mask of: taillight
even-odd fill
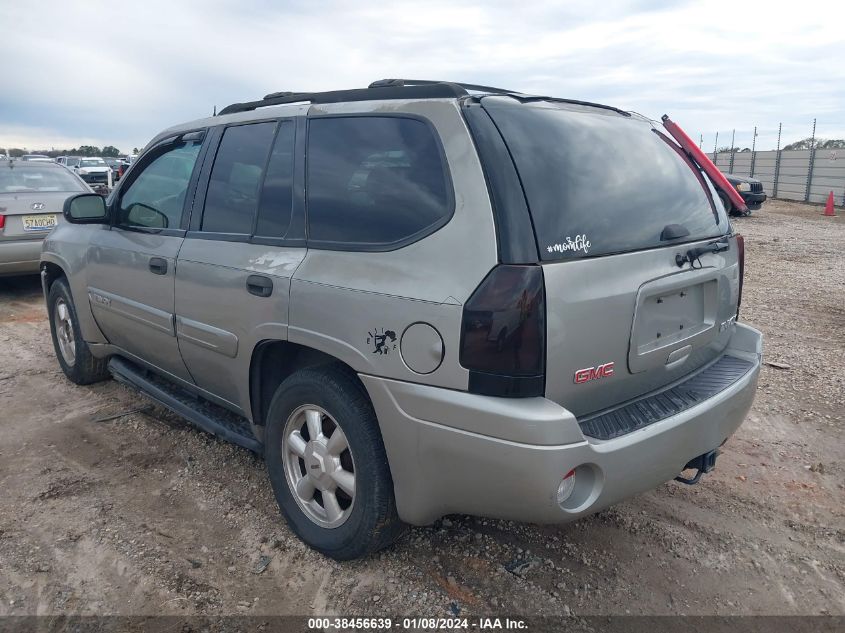
[[[488,274],[464,306],[461,339],[460,362],[469,372],[469,391],[473,393],[507,397],[541,396],[544,392],[545,374],[545,303],[543,273],[541,266],[499,265]]]
[[[739,319],[739,310],[741,303],[744,277],[745,255],[744,237],[740,234],[736,234],[736,239],[738,255],[739,279],[739,283],[737,305],[737,311],[736,315]]]
[[[3,229],[5,225],[5,215],[0,214],[0,229]]]

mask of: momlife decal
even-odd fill
[[[559,252],[557,253],[583,251],[584,255],[588,253],[591,246],[591,242],[587,238],[586,234],[576,235],[574,239],[568,236],[566,237],[564,242],[548,245],[546,250],[550,253]]]

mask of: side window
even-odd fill
[[[201,231],[251,235],[257,209],[262,179],[276,128],[275,121],[231,127],[227,128],[220,143],[211,173],[205,201]]]
[[[292,208],[294,165],[294,148],[295,126],[293,120],[281,121],[269,161],[261,195],[255,235],[265,237],[284,237],[290,224]]]
[[[359,116],[314,118],[309,121],[307,180],[308,241],[362,248],[385,246],[401,242],[435,228],[448,220],[452,211],[452,203],[444,160],[431,127],[420,120],[396,117]]]
[[[187,189],[202,142],[198,140],[177,146],[165,152],[146,165],[138,176],[121,195],[117,222],[119,226],[153,228],[179,228]]]

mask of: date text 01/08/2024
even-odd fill
[[[374,617],[361,617],[353,618],[333,617],[331,618],[309,618],[308,625],[310,630],[321,631],[338,630],[342,631],[359,630],[389,631],[394,630],[429,631],[474,630],[481,631],[504,630],[527,630],[528,626],[524,620],[518,619],[492,617],[470,618],[406,618],[398,619]]]

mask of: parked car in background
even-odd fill
[[[128,155],[130,156],[125,156],[121,158],[122,164],[120,168],[120,177],[122,177],[135,161],[137,159],[137,155]]]
[[[123,174],[126,167],[126,163],[120,158],[107,157],[103,159],[112,171],[112,176],[113,182],[117,182]]]
[[[0,162],[0,276],[37,273],[42,243],[45,236],[53,228],[64,221],[62,215],[63,203],[68,196],[92,191],[77,175],[52,162],[7,160]]]
[[[732,215],[750,215],[753,210],[759,210],[767,197],[763,190],[763,186],[761,181],[753,178],[737,175],[730,173],[723,173],[729,182],[734,186],[747,205],[748,210],[743,212],[739,212],[723,192],[719,192],[719,196],[727,212]]]
[[[90,185],[98,185],[107,186],[109,181],[109,176],[111,169],[107,163],[102,158],[96,157],[81,157],[73,169],[84,181]]]
[[[21,156],[20,160],[24,161],[43,162],[56,162],[48,156],[40,154],[25,154]]]
[[[424,525],[452,512],[547,524],[572,521],[693,470],[682,482],[691,485],[713,468],[720,447],[741,424],[753,400],[761,364],[762,335],[737,320],[744,266],[744,243],[715,197],[717,190],[660,124],[613,107],[449,82],[384,80],[365,89],[306,94],[281,93],[224,108],[219,115],[171,127],[154,138],[111,196],[77,195],[65,202],[66,223],[51,234],[42,251],[42,280],[57,359],[67,379],[82,385],[113,376],[209,431],[263,455],[276,500],[294,532],[315,549],[339,560],[361,556],[391,544],[406,523]]]
[[[79,164],[80,157],[72,156],[61,156],[56,158],[56,162],[59,164],[69,168],[73,168],[75,166]]]

